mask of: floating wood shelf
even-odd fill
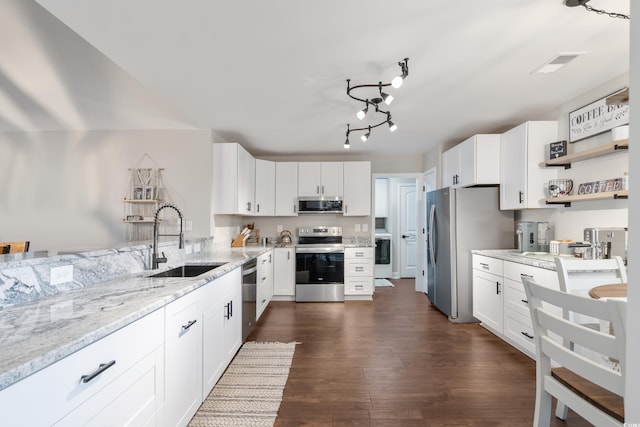
[[[125,199],[127,198],[123,199],[123,202],[128,203],[160,203],[163,201],[159,199]]]
[[[629,102],[629,90],[630,89],[626,88],[621,91],[617,93],[613,94],[606,98],[606,104],[609,105],[627,105]]]
[[[599,157],[619,152],[619,150],[624,150],[628,149],[629,143],[629,139],[623,139],[625,140],[614,141],[608,144],[595,148],[574,153],[553,159],[547,160],[539,164],[542,167],[563,167],[566,169],[571,168],[571,164],[576,162]]]
[[[561,204],[570,207],[572,202],[584,201],[593,200],[616,199],[628,199],[628,190],[620,190],[618,191],[586,194],[574,195],[552,198],[547,198],[542,200],[547,204]]]

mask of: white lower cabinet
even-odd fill
[[[196,412],[202,401],[202,323],[202,309],[200,303],[205,288],[200,288],[168,304],[165,308],[165,393],[166,400],[165,411],[165,426],[185,426]]]
[[[0,411],[3,425],[64,426],[91,425],[160,425],[163,419],[164,387],[163,310],[158,310],[49,366],[0,392]]]
[[[186,426],[229,364],[242,344],[242,296],[241,269],[237,268],[136,321],[14,384],[0,391],[1,425],[66,426],[90,425],[103,426]]]
[[[218,278],[211,283],[204,287],[203,306],[202,395],[202,401],[206,398],[222,375],[227,366],[241,345],[241,325],[242,314],[239,309],[242,305],[241,296],[241,269],[236,269]]]
[[[256,300],[256,321],[259,319],[271,300],[273,295],[273,257],[272,250],[259,256],[257,260],[257,277]]]
[[[360,247],[356,248],[345,248],[344,259],[344,265],[345,299],[349,299],[348,297],[352,297],[351,299],[360,299],[363,297],[370,299],[373,293],[374,273],[374,248],[368,247]]]
[[[473,259],[473,304],[474,316],[492,332],[518,349],[531,357],[535,357],[535,344],[533,338],[533,329],[528,304],[522,281],[523,276],[532,277],[538,284],[559,290],[559,282],[555,271],[518,263],[474,254]],[[561,311],[557,313],[562,316]]]
[[[287,299],[286,297],[291,297],[292,300],[295,295],[295,250],[292,246],[285,248],[274,248],[273,251],[274,256],[273,271],[273,293],[274,297],[285,297],[283,299]]]

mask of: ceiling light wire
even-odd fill
[[[588,11],[598,13],[596,14],[606,15],[612,18],[617,18],[630,20],[630,15],[623,14],[614,12],[608,12],[604,10],[594,8],[594,7],[587,5],[588,0],[566,0],[565,5],[569,7],[582,6]]]

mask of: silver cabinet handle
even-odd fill
[[[500,283],[498,282],[496,282],[496,293],[498,296],[501,292],[500,287]]]
[[[262,300],[261,303],[265,303],[266,302],[266,298]]]
[[[259,204],[260,203],[256,204],[256,212],[259,213],[260,207],[259,208]]]
[[[111,360],[111,361],[99,365],[99,367],[93,372],[89,374],[86,374],[81,376],[81,380],[84,384],[89,382],[111,367],[115,365],[116,361],[115,360]]]
[[[355,267],[355,271],[359,272],[364,271],[364,267]]]
[[[486,270],[490,270],[489,265],[486,263],[480,263],[481,267]]]
[[[521,332],[521,334],[530,339],[532,339],[535,337],[531,335],[526,332]]]
[[[324,185],[322,185],[322,194],[324,194],[325,190],[324,189]]]
[[[317,194],[320,194],[320,187],[318,184],[317,189]]]

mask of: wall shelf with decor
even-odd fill
[[[617,199],[628,199],[628,190],[619,190],[617,191],[605,192],[586,194],[582,194],[565,196],[550,198],[543,199],[545,204],[561,204],[566,207],[570,207],[572,202],[576,202],[594,200]]]
[[[153,235],[153,226],[155,213],[160,205],[163,201],[163,195],[162,168],[133,168],[128,170],[130,175],[127,197],[123,198],[123,215],[122,222],[127,226],[126,230],[126,239],[129,241],[143,241],[152,239]]]
[[[569,169],[573,163],[590,159],[600,157],[619,152],[622,150],[627,150],[629,145],[629,139],[623,139],[625,140],[614,141],[608,144],[595,148],[574,153],[541,162],[539,167],[564,167],[565,169]]]

